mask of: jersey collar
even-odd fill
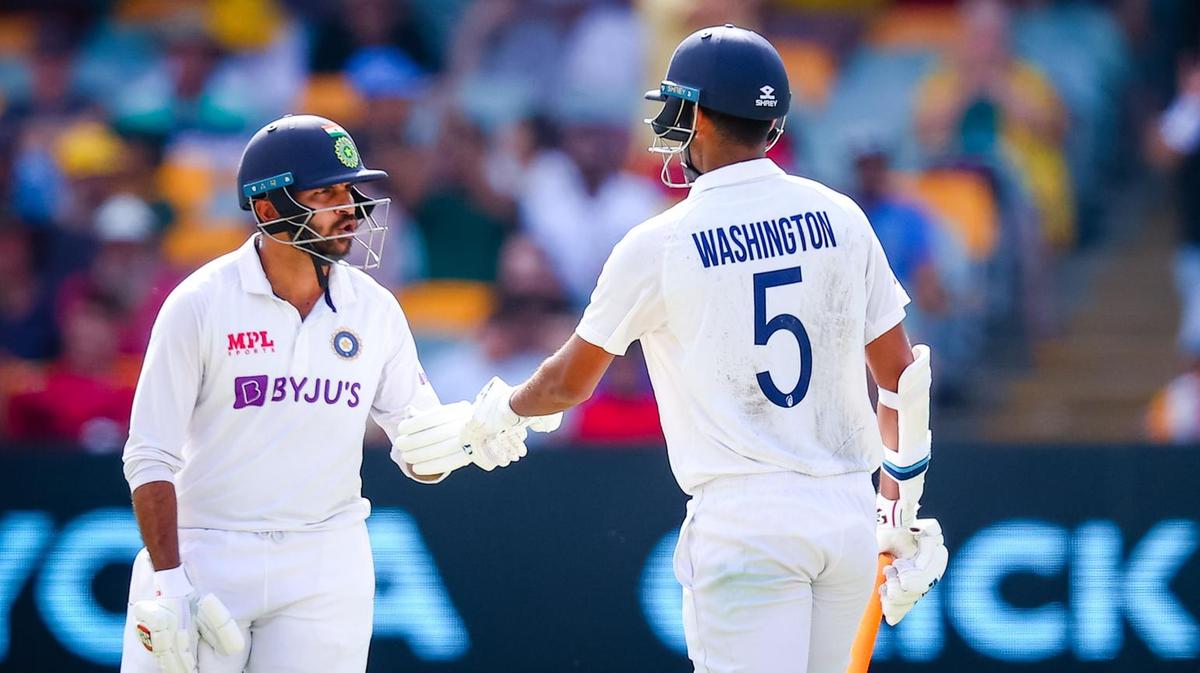
[[[784,171],[772,160],[768,158],[759,158],[727,165],[701,175],[693,182],[689,196],[693,196],[713,188],[746,182],[763,178],[784,175]]]
[[[263,234],[255,233],[237,251],[237,266],[242,287],[247,293],[273,296],[273,292],[256,249],[258,238]],[[331,264],[328,294],[332,299],[332,307],[351,304],[355,301],[356,295],[350,275],[350,268],[341,263]]]
[[[273,292],[266,276],[256,249],[258,239],[263,234],[255,233],[241,246],[237,252],[238,257],[237,262],[240,280],[243,290],[249,293],[272,296]]]

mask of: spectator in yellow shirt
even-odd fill
[[[1074,203],[1069,172],[1061,150],[1067,123],[1066,111],[1051,84],[1032,66],[1014,56],[1010,49],[1009,12],[999,0],[967,0],[961,7],[962,32],[959,47],[920,86],[917,97],[916,121],[918,136],[924,147],[933,154],[972,156],[1007,163],[1030,196],[1040,216],[1042,233],[1046,242],[1063,249],[1075,240]]]

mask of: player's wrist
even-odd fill
[[[183,564],[173,568],[155,571],[154,576],[154,584],[157,598],[175,598],[184,597],[192,594],[195,590]]]

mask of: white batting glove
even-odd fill
[[[934,587],[944,574],[948,561],[948,555],[940,525],[936,519],[917,519],[907,530],[911,542],[899,545],[891,550],[880,549],[893,554],[898,547],[909,553],[905,555],[897,555],[890,565],[884,568],[884,582],[879,589],[884,618],[889,625],[895,626],[920,599]]]
[[[909,524],[913,521],[906,522],[899,501],[889,499],[880,494],[877,497],[876,515],[877,519],[876,537],[880,553],[886,553],[891,555],[895,558],[910,558],[916,554],[917,550],[916,537]]]
[[[470,456],[464,452],[460,439],[463,429],[471,417],[472,407],[469,402],[462,401],[413,413],[397,427],[397,437],[391,451],[391,457],[405,473],[425,476],[442,475],[471,463]]]
[[[548,433],[558,429],[562,420],[562,412],[543,416],[523,417],[514,412],[511,407],[511,398],[515,389],[498,377],[493,377],[478,394],[474,403],[472,419],[467,424],[464,439],[476,445],[480,440],[497,435],[503,431],[518,427],[525,427],[538,432]]]
[[[219,654],[224,656],[241,652],[245,645],[243,635],[227,609],[216,596],[210,593],[201,597],[191,584],[184,567],[155,572],[156,598],[135,602],[132,607],[137,635],[143,646],[154,655],[159,668],[165,673],[196,673],[198,640],[202,638]]]
[[[482,442],[468,442],[464,435],[462,448],[470,456],[471,462],[487,472],[499,467],[505,467],[528,454],[525,442],[527,431],[524,426],[517,426],[505,430],[496,435],[484,438]]]
[[[514,427],[477,442],[467,442],[463,437],[465,429],[472,416],[473,407],[470,403],[462,401],[416,413],[396,427],[398,436],[392,447],[391,457],[404,471],[423,476],[442,475],[472,463],[487,471],[509,465],[527,454],[524,442],[526,431],[524,427]]]

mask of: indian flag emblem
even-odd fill
[[[344,137],[348,137],[347,133],[340,125],[334,124],[326,124],[322,126],[323,130],[330,136],[334,138]]]

